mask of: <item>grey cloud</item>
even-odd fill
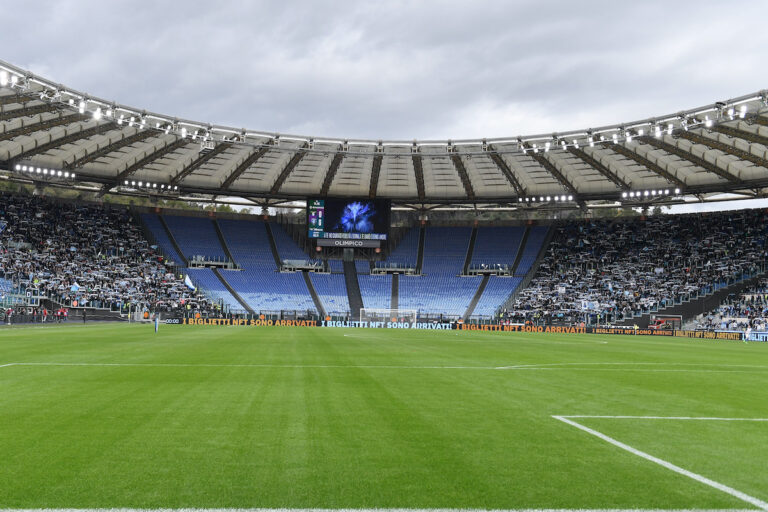
[[[547,132],[619,122],[687,108],[768,87],[768,69],[761,64],[768,37],[762,26],[768,12],[766,2],[662,2],[333,2],[71,1],[26,3],[5,2],[1,58],[89,93],[145,109],[197,120],[287,133],[368,138],[459,138]]]

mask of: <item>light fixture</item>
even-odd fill
[[[571,195],[569,195],[568,198],[569,201],[572,201],[573,200],[573,196]]]
[[[623,192],[622,194],[622,198],[627,198],[628,195],[627,192]]]
[[[594,147],[594,139],[591,135],[590,137],[588,137],[589,146],[592,147]]]
[[[1,71],[0,72],[0,86],[4,87],[8,85],[9,81],[9,75],[7,71],[3,70]]]
[[[544,151],[547,152],[549,151],[551,144],[550,142],[546,142],[545,145],[545,147]]]
[[[673,124],[671,123],[669,123],[667,127],[667,133],[668,135],[672,135],[673,131]]]
[[[662,133],[661,128],[660,126],[656,125],[654,130],[654,134],[656,138],[661,138]]]
[[[647,191],[644,191],[643,195],[647,197],[649,194],[650,193],[646,190]]]
[[[133,127],[133,126],[135,122],[135,117],[131,116],[129,122],[129,127]]]
[[[187,136],[187,128],[185,127],[184,126],[181,130],[181,134],[182,138],[186,138]]]
[[[84,100],[81,100],[78,105],[78,111],[80,114],[84,114],[86,105]]]
[[[747,111],[747,106],[746,104],[742,104],[740,107],[739,112],[739,118],[744,119],[746,115]]]
[[[574,139],[573,141],[573,145],[575,149],[579,149],[579,145],[577,140]]]
[[[713,125],[713,121],[710,119],[708,115],[706,115],[705,118],[705,127],[709,128],[710,127]]]
[[[100,107],[99,107],[94,111],[93,116],[94,120],[98,121],[99,120],[102,118],[102,111]]]
[[[124,114],[121,114],[117,122],[119,124],[117,125],[122,125],[124,120]]]
[[[16,164],[15,169],[16,171],[20,171],[21,170],[21,166],[20,164]]]
[[[680,194],[680,189],[678,188],[675,189],[675,194],[678,195]]]
[[[643,130],[642,128],[638,130],[638,136],[643,136],[644,134],[644,128]]]

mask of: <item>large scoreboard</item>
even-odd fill
[[[390,217],[391,201],[382,199],[347,199],[329,198],[317,199],[309,198],[307,202],[307,217],[308,235],[310,239],[346,241],[376,241],[375,247],[381,242],[387,240],[390,224]],[[351,246],[363,246],[363,244],[345,244]],[[338,243],[333,245],[343,245]]]

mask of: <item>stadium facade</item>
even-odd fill
[[[96,98],[0,61],[0,176],[7,182],[25,186],[75,189],[82,194],[77,202],[3,194],[3,292],[5,305],[33,308],[95,308],[125,315],[126,308],[163,309],[169,314],[238,315],[253,317],[359,319],[361,312],[426,321],[649,324],[652,315],[665,312],[689,316],[707,302],[760,285],[765,269],[765,218],[762,212],[724,213],[668,219],[637,218],[606,222],[521,220],[541,212],[576,212],[583,217],[600,208],[647,208],[696,200],[764,197],[768,179],[768,93],[764,91],[668,115],[609,126],[551,134],[448,141],[361,140],[281,134],[212,125],[155,113]],[[263,217],[106,206],[100,201],[108,194],[199,202],[234,201],[262,208]],[[511,215],[491,222],[428,221],[435,211],[462,210],[474,212],[505,211]],[[337,232],[322,223],[337,202],[348,211]],[[268,217],[269,208],[306,208],[306,217]],[[30,228],[30,218],[47,219],[47,228]],[[97,228],[111,236],[93,241],[87,234]],[[69,275],[59,275],[62,262],[70,264]],[[375,206],[381,216],[360,217]],[[93,259],[103,262],[96,280]],[[402,216],[389,218],[390,203]],[[129,256],[123,240],[134,242]]]

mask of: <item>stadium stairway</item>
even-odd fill
[[[483,276],[482,280],[465,313],[463,316],[465,323],[472,314],[478,303],[487,285],[490,278],[490,275],[487,274]]]
[[[278,269],[282,268],[282,261],[280,257],[270,223],[266,222],[264,224],[265,226],[269,243],[273,257]]]
[[[321,318],[325,318],[327,314],[310,278],[308,271],[301,271],[308,290],[310,295]],[[358,313],[359,316],[359,310]]]
[[[255,315],[255,312],[248,304],[234,289],[228,282],[220,270],[216,268],[212,268],[213,272],[220,281],[229,292],[239,303],[246,311],[252,315]]]
[[[521,260],[524,253],[525,248],[530,232],[530,226],[526,226],[524,234],[519,246],[512,267],[513,270],[511,274],[515,275]]]
[[[233,264],[238,265],[234,258],[227,243],[220,226],[216,219],[212,219],[213,224],[218,238],[224,252],[226,256]],[[234,293],[233,296],[237,297]]]
[[[539,267],[547,252],[549,246],[557,231],[554,227],[550,227],[546,235],[536,258],[530,269],[525,275],[521,283],[517,286],[515,288],[506,300],[497,308],[497,312],[504,307],[509,307],[514,301],[519,292],[528,286],[538,270]],[[524,243],[528,233],[528,227],[523,241],[520,245],[520,252],[519,257],[522,254]],[[518,261],[517,261],[514,268],[516,268]]]
[[[418,245],[417,256],[416,270],[416,274],[421,274],[422,270],[424,255],[424,249],[426,234],[426,230],[425,226],[421,226],[420,228]]]
[[[618,322],[617,325],[630,326],[637,325],[642,329],[647,328],[650,323],[651,315],[681,315],[684,323],[702,313],[706,313],[718,307],[730,294],[738,294],[747,288],[756,284],[768,274],[762,274],[757,276],[738,282],[720,289],[709,295],[696,299],[662,309],[655,313],[644,314],[635,318]]]
[[[463,267],[462,275],[467,275],[469,266],[472,260],[473,253],[478,231],[477,227],[473,227],[470,237],[467,253]]]
[[[360,311],[364,306],[359,284],[355,262],[354,260],[350,261],[343,261],[346,288],[350,310],[350,316],[353,321],[360,321]]]
[[[171,230],[163,216],[159,213],[158,218],[170,241],[173,247],[183,261],[184,266],[187,267],[189,266],[189,261],[181,249]]]
[[[399,297],[399,274],[395,272],[392,276],[391,297],[390,308],[395,310],[398,309]]]

